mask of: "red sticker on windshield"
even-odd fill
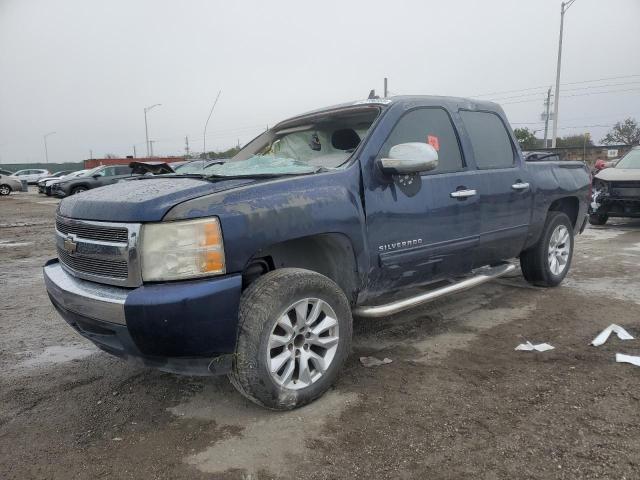
[[[439,140],[437,136],[432,135],[428,135],[428,144],[429,144],[437,151],[439,151]]]

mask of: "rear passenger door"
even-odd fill
[[[392,128],[376,157],[365,194],[368,236],[371,249],[372,270],[369,283],[372,294],[381,293],[395,287],[417,285],[468,272],[471,268],[474,252],[479,240],[479,207],[477,191],[479,187],[473,171],[467,168],[457,134],[449,114],[444,108],[424,106],[412,109],[403,113]],[[435,170],[421,174],[393,176],[383,174],[375,168],[378,159],[388,157],[391,147],[408,142],[430,143],[438,151],[439,163]]]
[[[480,202],[480,242],[474,263],[476,267],[512,258],[518,255],[524,246],[529,227],[532,204],[532,194],[528,174],[503,118],[495,112],[461,110],[460,113],[467,135],[472,147],[475,163],[478,169]]]

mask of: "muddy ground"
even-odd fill
[[[173,479],[309,478],[524,479],[640,478],[640,367],[614,363],[615,352],[640,354],[640,340],[622,341],[614,338],[600,348],[587,346],[600,330],[615,321],[640,337],[640,221],[614,221],[602,228],[590,228],[577,241],[573,269],[563,287],[550,290],[529,287],[518,274],[404,314],[381,320],[355,320],[354,351],[334,390],[312,405],[289,413],[272,413],[253,406],[236,393],[223,377],[211,379],[180,377],[134,366],[102,353],[68,327],[50,306],[43,287],[41,265],[53,255],[52,230],[56,202],[31,192],[0,198],[0,479],[144,478]],[[551,343],[556,349],[545,353],[516,352],[513,347],[526,340]],[[357,357],[366,355],[392,358],[393,364],[364,369]]]

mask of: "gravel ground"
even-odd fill
[[[531,287],[517,274],[407,313],[381,320],[355,320],[354,352],[334,389],[314,404],[293,412],[275,413],[262,410],[245,401],[223,378],[206,379],[176,376],[134,366],[101,352],[71,330],[50,306],[43,285],[41,266],[53,254],[52,229],[56,202],[31,192],[0,197],[0,479],[146,478],[171,479],[325,478],[534,479],[640,478],[640,368],[614,362],[615,352],[640,354],[640,340],[611,340],[599,349],[588,345],[601,329],[614,322],[640,337],[640,221],[614,220],[603,228],[590,228],[577,240],[572,271],[562,287],[550,290]],[[556,349],[543,353],[516,352],[513,347],[526,340],[551,343]],[[392,364],[364,369],[358,356],[391,357]]]

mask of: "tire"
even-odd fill
[[[550,211],[548,215],[540,238],[534,246],[520,254],[520,262],[523,275],[528,282],[535,285],[545,287],[554,287],[559,285],[567,274],[570,268],[574,246],[573,226],[568,216],[562,212]],[[564,242],[558,240],[565,238]],[[561,264],[563,258],[565,263]],[[560,236],[555,236],[556,232]]]
[[[1,185],[0,186],[0,195],[4,196],[9,195],[12,191],[11,185],[3,184]]]
[[[71,195],[73,195],[89,190],[85,187],[83,186],[79,186],[74,188],[71,190]]]
[[[350,351],[352,331],[352,319],[350,305],[344,293],[334,282],[322,275],[312,271],[294,268],[274,270],[261,277],[249,286],[242,295],[240,303],[237,345],[232,370],[229,376],[231,382],[242,395],[258,405],[275,410],[289,410],[300,407],[313,401],[327,391],[335,380]],[[306,315],[307,327],[300,319]],[[328,360],[328,364],[322,372],[322,364]],[[319,343],[325,343],[327,348],[321,347]],[[296,313],[295,306],[302,315]],[[306,362],[307,368],[302,367]]]
[[[607,222],[609,217],[605,214],[590,214],[589,217],[589,223],[592,225],[605,225]]]

